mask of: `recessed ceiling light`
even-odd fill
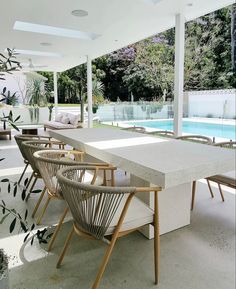
[[[88,12],[86,10],[76,9],[78,10],[74,10],[70,13],[74,16],[79,17],[84,17],[88,16]]]
[[[93,33],[89,32],[85,32],[77,30],[68,29],[57,27],[45,25],[41,25],[32,23],[17,21],[16,21],[13,28],[15,30],[38,33],[50,35],[65,37],[72,38],[88,40],[93,40],[99,37],[100,35]]]
[[[50,52],[37,51],[33,50],[16,49],[15,48],[15,52],[19,54],[26,55],[40,56],[49,57],[54,57],[59,58],[63,57],[63,55],[58,53]],[[5,50],[6,52],[6,49]]]
[[[193,3],[187,3],[188,8],[189,7],[192,7],[193,5]]]
[[[51,46],[52,46],[52,44],[48,42],[41,42],[40,45],[43,46],[48,46],[46,47]]]
[[[116,39],[113,41],[118,42],[118,40]]]

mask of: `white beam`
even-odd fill
[[[92,128],[93,126],[93,116],[92,107],[93,103],[92,96],[92,62],[90,56],[87,55],[87,93],[88,111],[88,128]]]
[[[57,115],[58,111],[58,92],[57,77],[57,72],[54,71],[53,73],[54,89],[54,99],[55,111],[55,115]]]
[[[183,107],[183,97],[184,75],[184,57],[185,35],[185,22],[184,15],[182,14],[177,14],[175,18],[175,65],[174,88],[174,132],[175,136],[181,136],[182,134],[182,127]]]

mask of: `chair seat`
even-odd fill
[[[125,231],[130,230],[152,223],[154,218],[154,212],[152,209],[139,199],[137,197],[133,197],[133,198],[129,207],[123,223],[120,232],[124,232]],[[119,220],[122,210],[123,209],[128,196],[125,196],[122,200],[112,221],[108,229],[107,230],[105,235],[111,235],[114,231]]]
[[[212,181],[217,182],[224,184],[229,185],[233,187],[236,187],[236,171],[232,171],[230,172],[218,175],[215,175],[208,178],[208,179]]]

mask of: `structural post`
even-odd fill
[[[54,71],[53,73],[54,87],[54,99],[55,111],[55,115],[57,115],[58,111],[58,92],[57,77],[57,72]]]
[[[182,14],[177,14],[175,20],[175,65],[174,88],[174,132],[175,136],[181,136],[182,134],[182,127],[183,107],[183,97],[184,75],[184,57],[185,35],[185,22],[184,15]]]
[[[92,107],[93,103],[92,96],[92,62],[90,56],[87,55],[87,93],[88,111],[88,128],[92,128],[93,126],[93,116]]]

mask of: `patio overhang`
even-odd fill
[[[88,54],[92,60],[93,59],[166,30],[175,26],[175,14],[183,14],[186,21],[189,21],[213,11],[234,3],[234,0],[160,0],[130,0],[120,1],[102,0],[98,1],[88,0],[75,1],[75,0],[62,1],[54,0],[44,0],[38,1],[24,0],[20,1],[10,0],[2,0],[1,7],[0,31],[1,37],[0,49],[2,53],[8,47],[18,49],[21,53],[18,58],[23,63],[31,59],[35,67],[40,66],[37,70],[60,72],[86,62]],[[77,17],[71,14],[73,10],[84,10],[84,12],[76,13],[83,17]]]
[[[184,34],[186,22],[234,3],[234,0],[146,0],[134,0],[118,1],[102,0],[98,1],[86,0],[77,1],[73,0],[64,1],[52,0],[33,1],[29,0],[16,1],[12,0],[4,1],[2,8],[3,12],[0,21],[0,28],[1,38],[0,49],[2,53],[7,47],[16,49],[19,53],[18,58],[21,63],[29,62],[28,68],[37,70],[54,72],[54,92],[55,106],[57,107],[57,73],[87,62],[87,90],[89,127],[92,127],[92,60],[96,58],[176,26],[175,69],[174,105],[175,109],[174,120],[174,131],[176,136],[182,135],[182,108],[184,77]]]

